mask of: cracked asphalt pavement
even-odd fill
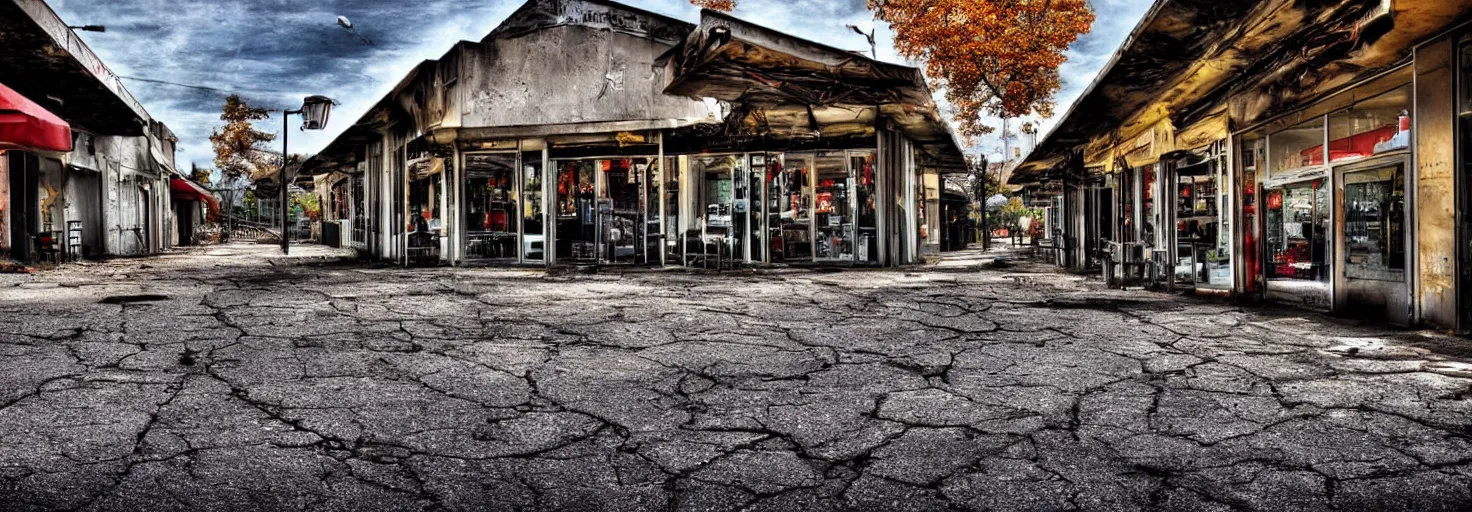
[[[1101,290],[1085,280],[1038,267],[700,273],[653,271],[557,276],[510,269],[404,269],[367,265],[286,266],[205,251],[145,260],[116,261],[0,280],[0,508],[7,510],[511,510],[1465,510],[1472,506],[1472,370],[1465,363],[1472,341],[1340,321],[1301,312],[1152,293]]]

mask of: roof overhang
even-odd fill
[[[0,56],[0,76],[5,77],[5,83],[16,91],[41,103],[49,110],[79,129],[102,135],[137,136],[143,134],[148,115],[141,105],[123,86],[120,78],[104,65],[98,56],[41,0],[0,0]]]
[[[1472,15],[1472,0],[1415,1],[1411,0],[1329,0],[1313,2],[1290,0],[1250,0],[1230,3],[1217,0],[1159,0],[1147,13],[1099,75],[1012,175],[1014,185],[1048,180],[1064,174],[1064,166],[1079,153],[1103,154],[1107,146],[1128,145],[1165,125],[1179,138],[1184,130],[1192,140],[1172,145],[1189,145],[1227,130],[1244,128],[1277,115],[1293,111],[1351,84],[1403,63],[1415,45]],[[1248,98],[1255,109],[1233,113],[1230,120],[1214,120],[1233,98]]]
[[[887,122],[919,146],[922,165],[944,168],[965,168],[965,159],[950,125],[942,118],[920,69],[880,61],[784,34],[714,11],[704,10],[698,27],[666,56],[666,74],[672,78],[665,93],[696,98],[713,98],[736,105],[727,121],[739,135],[780,139],[794,139],[847,136],[866,131],[871,136],[880,122]]]

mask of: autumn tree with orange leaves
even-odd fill
[[[1079,36],[1089,31],[1095,18],[1086,0],[866,0],[878,19],[889,23],[894,33],[896,50],[905,57],[924,60],[927,73],[936,86],[945,88],[948,100],[955,106],[963,134],[973,136],[989,133],[994,129],[982,123],[982,116],[987,114],[1004,118],[1025,116],[1034,113],[1047,117],[1053,114],[1055,96],[1061,86],[1058,69],[1065,59],[1065,51]]]
[[[896,52],[908,58],[922,60],[933,85],[946,91],[964,135],[975,136],[994,132],[994,128],[983,123],[983,115],[1007,118],[1027,116],[1034,113],[1049,118],[1053,113],[1055,96],[1061,86],[1058,68],[1065,61],[1065,51],[1079,36],[1089,31],[1096,17],[1086,0],[865,0],[877,19],[891,24]],[[693,5],[730,12],[735,6],[735,0],[690,0]]]
[[[728,12],[732,11],[736,6],[736,0],[689,0],[691,4],[695,5],[704,9],[709,9]]]

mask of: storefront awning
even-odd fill
[[[175,178],[170,181],[170,187],[171,197],[177,200],[202,201],[206,203],[212,212],[216,212],[220,211],[220,206],[218,201],[212,193],[192,181],[180,178]]]
[[[72,151],[72,138],[71,129],[68,123],[39,105],[26,98],[3,84],[0,84],[0,149],[18,149],[36,151],[67,152]]]
[[[966,168],[964,157],[951,127],[941,116],[920,69],[876,60],[863,55],[797,38],[714,11],[705,10],[699,26],[681,44],[670,51],[666,67],[671,80],[664,93],[689,97],[712,98],[736,104],[737,123],[760,130],[768,137],[828,137],[872,134],[878,119],[867,109],[877,109],[879,114],[920,148],[925,165],[947,168]]]

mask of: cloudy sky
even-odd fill
[[[69,25],[105,24],[107,32],[79,34],[125,82],[152,115],[169,125],[180,138],[179,167],[193,163],[210,167],[213,156],[207,138],[216,125],[224,96],[232,92],[271,109],[296,108],[305,95],[323,94],[341,101],[325,131],[292,133],[292,153],[317,151],[355,120],[421,60],[439,58],[457,40],[481,40],[524,0],[50,0],[50,4]],[[842,49],[867,50],[865,39],[845,28],[849,23],[868,28],[876,25],[863,0],[741,0],[735,16]],[[1150,5],[1150,0],[1092,0],[1098,18],[1093,31],[1076,42],[1062,71],[1063,89],[1058,98],[1059,114],[1083,91]],[[691,22],[698,22],[698,11],[685,0],[630,0],[629,4]],[[879,58],[899,62],[885,26],[878,27]],[[1002,152],[1001,140],[991,136],[975,142],[975,150],[998,157]],[[336,25],[337,16],[347,16],[366,41]],[[279,117],[266,126],[279,131]],[[1047,133],[1052,121],[1044,120],[1041,133]]]

